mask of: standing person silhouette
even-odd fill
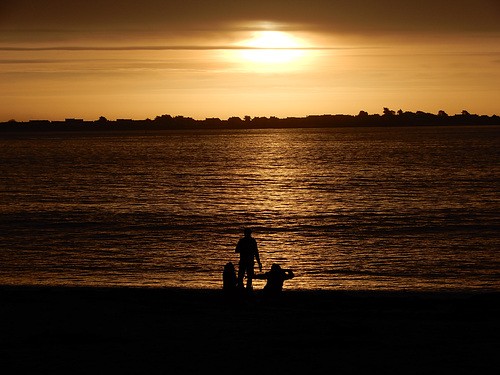
[[[244,228],[244,237],[240,239],[236,247],[236,253],[240,254],[239,268],[238,273],[238,285],[241,289],[243,286],[243,281],[245,273],[247,274],[247,289],[250,290],[252,289],[252,280],[254,276],[254,258],[256,259],[259,267],[259,270],[262,271],[262,264],[261,264],[256,240],[251,236],[252,230],[249,228]]]

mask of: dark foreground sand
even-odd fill
[[[277,373],[336,374],[348,373],[453,374],[481,374],[499,371],[500,365],[500,293],[454,294],[306,291],[285,291],[279,300],[266,300],[256,293],[250,298],[227,298],[217,290],[0,287],[1,340],[0,371],[6,374],[24,373],[105,374],[198,374],[203,372],[245,374]]]

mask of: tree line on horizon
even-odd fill
[[[165,115],[158,116],[153,120],[149,119],[141,120],[125,119],[109,120],[102,116],[97,120],[92,121],[70,118],[63,121],[33,120],[26,122],[19,122],[12,120],[0,124],[0,130],[7,131],[32,130],[153,130],[180,129],[222,129],[299,128],[358,127],[383,126],[440,126],[463,125],[500,125],[500,117],[496,115],[491,116],[471,114],[464,109],[460,114],[448,115],[445,111],[441,110],[436,114],[427,113],[422,111],[412,112],[399,110],[397,112],[384,106],[382,115],[378,114],[370,114],[365,111],[360,111],[358,115],[329,114],[319,115],[310,115],[306,117],[293,117],[279,118],[274,116],[268,117],[229,117],[226,121],[219,118],[207,118],[203,120],[196,120],[190,117]]]

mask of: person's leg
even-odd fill
[[[254,264],[252,263],[247,266],[247,289],[252,289],[252,281],[254,274]]]
[[[243,287],[243,281],[246,268],[244,263],[240,261],[239,264],[238,274],[237,281],[238,287]]]

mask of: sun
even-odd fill
[[[261,31],[256,33],[255,37],[252,39],[244,42],[243,45],[248,48],[241,51],[242,58],[255,62],[272,64],[289,62],[301,56],[305,52],[301,49],[301,45],[290,35],[284,32],[272,31]]]

